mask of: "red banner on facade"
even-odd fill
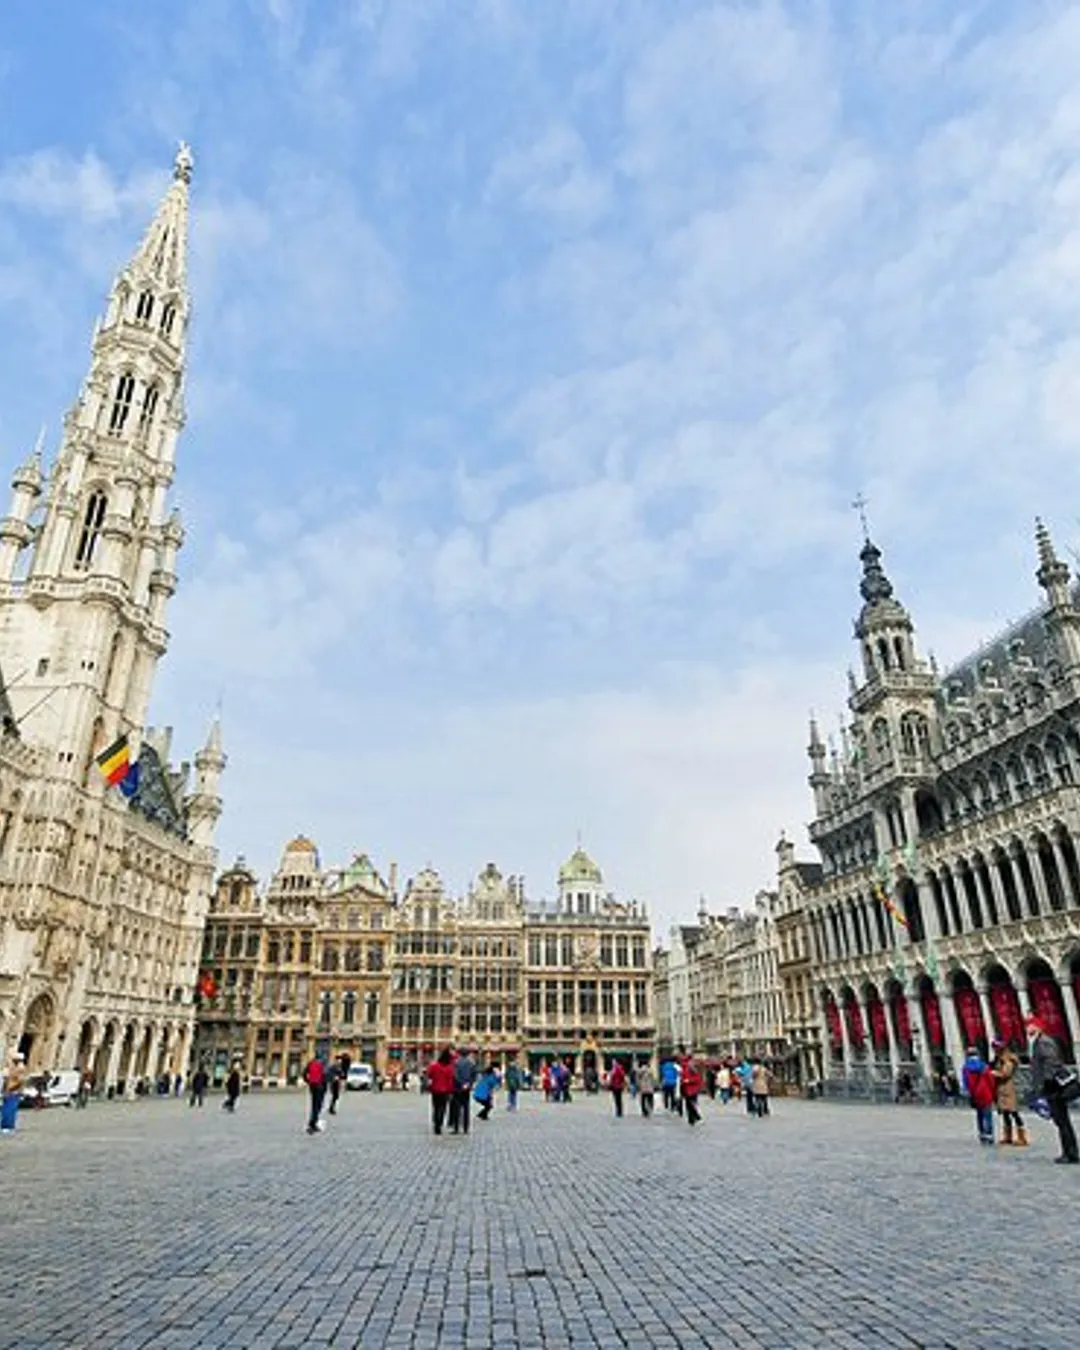
[[[847,1018],[850,1043],[855,1049],[861,1049],[865,1041],[865,1031],[860,1007],[856,1001],[853,999],[845,1003],[845,1011]]]
[[[1056,983],[1052,980],[1043,978],[1029,981],[1028,989],[1032,1012],[1039,1020],[1048,1033],[1067,1046],[1071,1046],[1071,1036],[1066,1021],[1060,991]]]
[[[990,985],[989,994],[997,1035],[1016,1051],[1025,1047],[1026,1040],[1018,997],[1014,988],[1008,983]]]
[[[987,1033],[978,993],[972,988],[962,988],[955,991],[953,998],[966,1048],[970,1046],[976,1046],[987,1040]]]
[[[944,1035],[939,1001],[937,993],[932,990],[925,990],[922,995],[922,1008],[927,1037],[932,1048],[939,1049],[944,1045]]]
[[[834,1049],[841,1050],[843,1043],[843,1037],[839,1011],[834,1000],[831,998],[826,1001],[825,1012],[830,1041]]]
[[[885,1010],[879,999],[875,998],[868,1003],[868,1011],[872,1040],[875,1047],[880,1050],[887,1049],[889,1044]]]
[[[893,996],[891,1003],[895,1033],[899,1043],[909,1054],[913,1045],[911,1029],[909,1009],[906,997],[901,991]]]

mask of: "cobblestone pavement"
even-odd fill
[[[606,1098],[552,1107],[526,1094],[516,1118],[502,1109],[467,1138],[429,1136],[425,1099],[412,1094],[349,1095],[323,1135],[306,1137],[299,1094],[244,1098],[233,1118],[212,1098],[201,1112],[171,1100],[26,1113],[15,1136],[0,1140],[7,1236],[0,1261],[0,1346],[133,1350],[137,1347],[352,1347],[423,1350],[428,1347],[814,1347],[1080,1347],[1080,1288],[1076,1278],[1080,1169],[1054,1167],[1050,1130],[1039,1123],[1030,1150],[980,1150],[969,1111],[779,1102],[766,1122],[706,1102],[704,1124],[696,1132],[674,1117],[612,1119]]]

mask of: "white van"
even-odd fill
[[[362,1063],[351,1065],[348,1071],[345,1085],[348,1090],[357,1091],[373,1090],[374,1084],[374,1072],[371,1066]]]
[[[44,1106],[63,1105],[72,1105],[78,1094],[81,1078],[80,1070],[60,1070],[51,1073],[31,1076],[21,1101],[25,1105],[35,1105],[40,1101]]]

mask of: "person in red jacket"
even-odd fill
[[[693,1126],[700,1121],[700,1115],[697,1106],[697,1100],[704,1086],[702,1076],[691,1056],[680,1046],[680,1065],[681,1073],[680,1088],[688,1123]]]
[[[309,1062],[303,1073],[303,1077],[309,1088],[310,1108],[307,1129],[308,1134],[316,1134],[320,1129],[320,1117],[327,1086],[325,1066],[319,1056],[314,1056]]]
[[[626,1086],[626,1072],[620,1060],[616,1058],[613,1062],[608,1079],[608,1084],[614,1104],[615,1116],[620,1119],[623,1115],[623,1096]]]
[[[428,1086],[432,1104],[432,1118],[434,1134],[441,1135],[448,1108],[455,1091],[455,1078],[453,1054],[449,1047],[444,1047],[438,1056],[429,1066],[427,1072]]]

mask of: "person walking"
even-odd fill
[[[327,1088],[327,1071],[322,1059],[315,1055],[308,1063],[303,1073],[303,1079],[309,1089],[309,1111],[307,1129],[308,1135],[314,1135],[323,1128],[321,1114]]]
[[[638,1091],[642,1117],[648,1118],[653,1114],[655,1084],[651,1064],[646,1063],[638,1066],[637,1073]]]
[[[227,1078],[225,1088],[226,1093],[222,1108],[235,1114],[236,1104],[241,1092],[241,1076],[238,1062],[234,1062]]]
[[[995,1054],[990,1068],[996,1084],[996,1103],[1002,1126],[1001,1145],[1027,1146],[1028,1140],[1023,1120],[1019,1113],[1015,1077],[1019,1062],[1018,1056],[1009,1049],[1004,1040],[998,1038],[991,1043]]]
[[[722,1105],[726,1105],[730,1100],[731,1096],[731,1072],[730,1068],[727,1064],[723,1064],[719,1070],[717,1076],[717,1085],[720,1098]]]
[[[516,1112],[518,1108],[518,1096],[521,1086],[521,1072],[517,1064],[513,1062],[508,1065],[505,1075],[505,1084],[507,1092],[507,1111]]]
[[[663,1060],[660,1067],[660,1075],[663,1104],[666,1110],[673,1112],[677,1109],[677,1091],[679,1078],[678,1069],[673,1059]]]
[[[751,1075],[751,1088],[755,1114],[759,1119],[769,1115],[769,1103],[770,1075],[765,1065],[759,1060],[755,1060],[752,1066]]]
[[[203,1107],[209,1079],[208,1074],[204,1067],[200,1065],[192,1077],[191,1084],[191,1092],[189,1103],[191,1107]]]
[[[753,1070],[751,1064],[744,1056],[737,1068],[736,1073],[740,1082],[746,1107],[747,1115],[756,1115],[756,1110],[753,1099],[753,1091],[752,1082]]]
[[[680,1091],[688,1123],[694,1127],[700,1120],[700,1114],[697,1103],[704,1086],[702,1075],[690,1055],[683,1052],[680,1062]]]
[[[963,1071],[964,1089],[975,1112],[979,1143],[986,1145],[994,1145],[993,1109],[995,1085],[993,1074],[975,1046],[968,1046]]]
[[[2,1101],[0,1101],[0,1134],[10,1134],[15,1131],[20,1103],[26,1080],[25,1056],[16,1051],[11,1057],[3,1081]]]
[[[328,1115],[336,1115],[345,1075],[344,1068],[340,1060],[328,1068],[328,1088],[330,1100]]]
[[[455,1134],[460,1133],[469,1134],[470,1097],[478,1076],[477,1066],[468,1049],[462,1049],[454,1064],[454,1074],[455,1090],[450,1112],[450,1131]]]
[[[1058,1131],[1061,1152],[1054,1162],[1066,1164],[1077,1164],[1080,1160],[1077,1138],[1070,1117],[1071,1089],[1063,1081],[1068,1071],[1060,1045],[1048,1032],[1037,1017],[1030,1017],[1026,1023],[1031,1038],[1031,1079],[1034,1092],[1045,1097],[1052,1119]]]
[[[449,1047],[444,1047],[427,1069],[428,1090],[431,1097],[433,1131],[435,1135],[441,1135],[448,1111],[455,1093],[454,1062],[452,1051]]]
[[[608,1079],[608,1084],[614,1105],[614,1113],[616,1118],[623,1118],[623,1097],[627,1081],[625,1068],[617,1057],[613,1062]]]
[[[478,1119],[486,1122],[489,1118],[494,1105],[496,1089],[498,1085],[498,1073],[494,1065],[489,1065],[479,1077],[473,1092],[473,1098],[479,1106]]]
[[[76,1099],[76,1108],[86,1109],[94,1084],[94,1075],[91,1069],[87,1068],[81,1072],[78,1093]]]

